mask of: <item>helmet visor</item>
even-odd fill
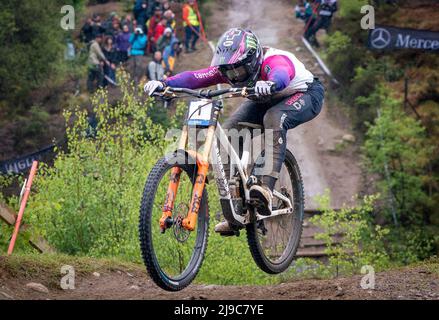
[[[246,81],[249,77],[250,75],[245,65],[240,65],[242,66],[235,67],[232,65],[230,66],[221,66],[220,69],[222,73],[227,79],[233,83]]]

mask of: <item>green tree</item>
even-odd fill
[[[63,67],[64,39],[68,33],[60,27],[62,5],[73,4],[78,10],[83,6],[83,1],[39,0],[10,0],[0,2],[0,58],[0,95],[1,99],[0,104],[14,106],[25,101],[30,90],[43,85],[47,79],[56,76]]]
[[[377,183],[383,194],[388,194],[394,201],[399,220],[404,225],[410,225],[414,223],[419,223],[422,204],[428,203],[429,199],[423,187],[424,181],[428,179],[426,167],[431,160],[432,148],[429,144],[426,136],[425,129],[420,122],[404,113],[401,109],[401,102],[390,97],[381,86],[375,93],[367,99],[373,100],[376,106],[380,106],[378,116],[374,124],[369,126],[364,147],[367,168],[370,173],[378,173],[383,179]]]

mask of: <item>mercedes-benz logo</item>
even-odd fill
[[[371,34],[371,44],[374,48],[381,49],[385,48],[386,47],[390,44],[391,40],[391,34],[386,29],[380,28],[376,28]]]

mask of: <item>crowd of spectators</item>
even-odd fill
[[[87,44],[89,55],[88,61],[89,69],[87,85],[89,92],[93,92],[98,87],[104,87],[108,85],[117,85],[116,69],[123,64],[137,83],[145,76],[151,80],[161,80],[173,74],[176,60],[183,48],[183,44],[177,37],[177,24],[174,13],[171,9],[171,4],[166,0],[135,0],[132,13],[121,17],[114,11],[104,20],[101,15],[95,14],[86,21],[81,30],[80,36],[82,41]],[[184,3],[182,16],[185,40],[184,44],[187,53],[195,52],[200,30],[200,20],[195,0],[189,0]]]
[[[313,46],[319,47],[319,44],[316,38],[316,34],[320,29],[324,29],[328,31],[331,25],[333,15],[338,10],[337,4],[337,0],[298,0],[295,10],[296,14],[296,18],[303,20],[305,23],[305,27],[304,38],[308,40]]]

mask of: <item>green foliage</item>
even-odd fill
[[[52,167],[43,167],[36,182],[37,193],[29,203],[29,215],[32,225],[60,251],[71,254],[88,254],[94,256],[112,255],[125,257],[131,259],[139,256],[136,234],[140,196],[146,176],[163,146],[161,139],[165,133],[161,127],[153,123],[147,115],[150,104],[135,99],[137,92],[122,81],[122,99],[114,106],[109,105],[105,91],[98,92],[92,99],[93,109],[97,123],[96,131],[90,129],[87,112],[76,108],[65,113],[68,143],[68,154],[60,151]]]
[[[330,63],[331,70],[336,78],[344,83],[349,83],[350,79],[354,76],[354,72],[355,68],[361,60],[363,53],[354,46],[349,36],[342,32],[337,31],[327,36],[326,40],[327,50],[327,59]]]
[[[360,10],[362,6],[370,4],[368,2],[370,1],[366,0],[342,0],[340,1],[339,2],[339,11],[338,15],[342,18],[349,18],[357,16],[360,14]]]
[[[0,254],[6,254],[14,228],[13,226],[9,226],[4,223],[0,219]],[[32,233],[28,230],[20,232],[20,236],[17,238],[16,243],[14,248],[14,252],[21,252],[28,253],[33,251],[28,242]],[[18,197],[10,197],[6,199],[1,192],[0,195],[0,203],[6,204],[16,212],[18,212],[19,207],[18,202]],[[9,187],[13,183],[16,178],[12,177],[13,176],[0,175],[0,190]],[[20,179],[20,183],[23,183],[23,179]]]
[[[0,79],[2,79],[0,87],[0,96],[10,102],[15,103],[21,102],[26,98],[29,91],[45,82],[49,76],[53,77],[57,72],[58,68],[63,65],[63,57],[64,49],[62,40],[66,33],[60,26],[60,20],[62,16],[60,12],[62,6],[69,3],[65,1],[55,0],[44,1],[36,0],[23,1],[17,0],[1,1],[0,6],[0,43],[2,43],[0,50],[1,61],[0,66]]]
[[[370,99],[375,99],[375,105],[380,106],[381,114],[376,120],[374,124],[370,126],[366,136],[366,141],[364,147],[366,166],[369,172],[381,175],[384,179],[378,182],[378,186],[383,195],[390,195],[394,200],[398,218],[402,224],[407,226],[422,223],[421,208],[422,204],[426,204],[430,201],[423,187],[427,172],[426,168],[431,158],[432,149],[426,137],[425,130],[419,121],[405,114],[401,109],[401,102],[388,96],[384,88],[380,88]]]
[[[329,263],[323,270],[325,274],[330,274],[334,275],[358,273],[363,265],[371,265],[377,270],[382,270],[390,265],[390,258],[386,251],[384,244],[384,238],[389,232],[389,230],[373,223],[374,204],[379,196],[367,196],[362,199],[361,203],[353,207],[344,207],[337,211],[332,210],[330,204],[329,191],[317,199],[323,214],[314,216],[309,221],[321,229],[322,233],[316,234],[316,239],[324,240],[326,247],[325,251],[329,258]]]

